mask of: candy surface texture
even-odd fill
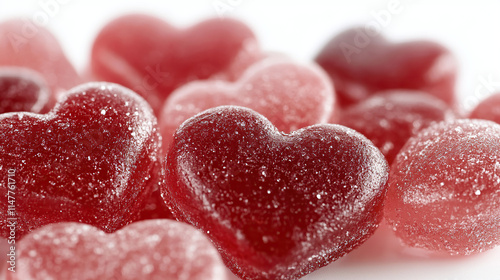
[[[402,149],[391,167],[386,203],[384,212],[389,225],[393,227],[397,235],[408,245],[446,253],[463,255],[480,252],[492,248],[500,243],[500,125],[489,121],[479,120],[458,120],[451,122],[444,122],[432,125],[410,139]]]
[[[380,220],[388,170],[387,164],[382,154],[365,137],[346,127],[328,124],[311,126],[289,134],[282,134],[264,117],[247,108],[232,106],[223,106],[208,110],[186,121],[177,131],[166,161],[167,180],[163,190],[164,197],[176,217],[205,231],[219,249],[226,264],[234,273],[243,279],[296,279],[342,256],[366,240],[376,229]]]
[[[51,224],[37,230],[23,238],[18,244],[18,264],[16,273],[6,271],[6,280],[42,280],[53,279],[57,280],[70,279],[88,280],[105,279],[137,280],[141,279],[162,280],[166,279],[187,280],[226,280],[223,264],[216,250],[207,238],[200,232],[188,225],[170,220],[151,220],[132,224],[112,234],[106,234],[94,227],[78,223],[69,223]]]
[[[193,82],[175,91],[166,101],[159,119],[164,148],[168,146],[176,129],[187,119],[207,109],[223,105],[236,105],[250,108],[265,116],[281,131],[288,133],[307,126],[320,123],[326,123],[335,107],[335,96],[327,76],[317,67],[303,65],[289,61],[275,61],[268,59],[249,68],[243,77],[235,83],[220,81],[203,81]]]
[[[361,133],[373,142],[375,146],[379,148],[386,157],[387,161],[391,164],[401,148],[411,136],[415,134],[422,129],[435,122],[453,119],[454,115],[451,109],[442,101],[432,96],[418,92],[396,90],[377,94],[355,105],[348,108],[341,113],[341,119],[338,123],[349,127]]]
[[[8,237],[9,231],[5,224],[7,218],[17,218],[16,234],[18,238],[45,224],[64,221],[76,221],[90,224],[110,233],[134,220],[158,181],[160,139],[156,119],[147,103],[135,93],[118,85],[106,83],[91,83],[72,89],[52,111],[44,115],[28,113],[12,113],[0,115],[0,171],[3,175],[0,192],[11,197],[0,201],[0,207],[10,211],[0,211],[1,237]],[[11,212],[9,205],[16,205]]]

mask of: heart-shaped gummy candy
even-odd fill
[[[142,208],[158,179],[160,139],[156,119],[149,105],[136,94],[127,89],[117,85],[105,83],[92,83],[72,89],[52,111],[45,115],[26,113],[10,113],[0,115],[0,170],[2,174],[0,192],[7,198],[0,201],[0,207],[6,210],[0,212],[1,237],[9,236],[8,220],[17,222],[15,233],[17,238],[45,224],[64,221],[76,221],[91,224],[107,232],[111,232],[131,222]]]
[[[248,69],[238,82],[232,83],[221,81],[198,81],[190,83],[176,90],[167,100],[162,110],[159,121],[164,147],[168,146],[176,129],[187,119],[207,109],[223,105],[236,105],[250,108],[263,115],[267,118],[281,131],[287,133],[310,125],[327,122],[334,108],[335,98],[333,90],[327,76],[319,69],[313,66],[302,65],[288,61],[270,59],[256,64]]]
[[[223,106],[208,110],[188,120],[177,130],[166,160],[166,181],[162,189],[164,197],[177,218],[191,224],[207,233],[221,253],[226,264],[235,274],[243,279],[296,279],[342,256],[360,244],[372,234],[380,222],[388,170],[387,163],[378,149],[362,135],[346,127],[328,124],[311,126],[288,134],[282,134],[263,116],[247,108],[231,106]]]
[[[47,225],[26,236],[16,244],[17,248],[17,263],[15,272],[6,271],[6,280],[40,280],[55,279],[59,280],[68,279],[90,280],[99,279],[137,279],[162,280],[166,279],[187,280],[222,280],[226,279],[224,266],[217,251],[206,237],[200,232],[186,224],[170,220],[151,220],[134,223],[112,234],[107,234],[94,227],[78,223],[63,223]]]
[[[157,18],[147,15],[133,14],[118,18],[104,27],[96,39],[93,45],[91,67],[94,75],[99,79],[121,84],[141,94],[152,106],[155,112],[159,112],[166,97],[176,88],[192,80],[205,79],[215,76],[235,78],[249,65],[260,58],[260,51],[255,47],[257,43],[254,35],[250,29],[241,22],[230,19],[213,19],[202,22],[186,30],[180,30]]]
[[[423,91],[442,99],[451,106],[455,106],[454,84],[457,70],[455,57],[446,48],[436,43],[428,41],[414,41],[402,43],[393,43],[386,40],[381,35],[369,30],[361,28],[353,28],[345,31],[333,38],[320,52],[316,58],[316,62],[325,69],[334,82],[340,106],[344,107],[352,105],[379,91],[394,89],[409,89]]]
[[[38,72],[45,80],[52,94],[51,107],[54,105],[57,96],[65,90],[67,90],[79,84],[81,79],[74,68],[66,57],[57,39],[46,29],[27,20],[14,19],[0,23],[0,66],[11,66],[29,68]]]

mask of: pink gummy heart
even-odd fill
[[[381,153],[365,137],[346,127],[335,125],[315,125],[287,134],[281,133],[263,116],[247,108],[231,106],[223,106],[208,110],[188,120],[177,130],[166,160],[166,181],[162,189],[164,198],[176,217],[206,232],[219,250],[226,264],[235,274],[243,279],[296,279],[344,255],[366,240],[376,229],[380,220],[388,171],[387,163]]]
[[[455,106],[454,86],[457,68],[454,56],[444,47],[436,43],[428,41],[416,41],[401,43],[393,43],[386,40],[379,34],[374,34],[363,28],[353,28],[345,31],[333,38],[320,52],[316,58],[316,62],[323,67],[333,80],[338,95],[339,105],[343,107],[347,107],[365,99],[376,92],[392,89],[409,89],[423,91],[442,99],[451,106]]]
[[[134,223],[112,234],[107,234],[92,226],[76,223],[67,223],[51,224],[37,230],[26,236],[16,244],[17,260],[14,272],[6,271],[6,280],[22,280],[73,279],[85,280],[104,279],[135,279],[162,280],[166,279],[185,280],[222,280],[226,279],[224,266],[217,251],[204,235],[189,225],[170,220],[151,220]],[[12,267],[9,263],[7,268]]]
[[[444,101],[430,95],[418,92],[395,90],[396,91],[381,92],[355,105],[348,108],[341,113],[341,118],[339,124],[349,127],[361,133],[373,142],[376,147],[378,147],[385,156],[389,164],[391,164],[399,151],[410,137],[431,124],[440,121],[453,119],[454,114]]]
[[[6,199],[0,200],[0,208],[7,210],[0,212],[0,237],[8,237],[12,231],[6,226],[16,223],[15,234],[18,238],[45,224],[64,221],[76,221],[91,224],[107,232],[111,232],[131,222],[142,208],[158,179],[160,139],[156,119],[147,103],[136,94],[127,89],[117,85],[105,83],[92,83],[72,89],[52,111],[45,115],[26,113],[12,113],[0,115],[0,169],[3,175],[0,191]]]
[[[470,114],[468,118],[475,119],[483,119],[493,121],[500,124],[500,93],[497,93],[490,96],[484,100],[479,103]]]
[[[10,112],[26,111],[29,112],[37,113],[48,110],[47,106],[50,98],[49,90],[42,77],[36,72],[22,68],[6,67],[0,67],[0,114]]]
[[[335,96],[327,76],[319,69],[313,66],[307,66],[287,61],[271,62],[267,61],[255,64],[235,83],[220,81],[199,81],[190,83],[176,90],[166,101],[159,119],[164,148],[168,146],[176,129],[187,119],[207,109],[223,105],[236,105],[250,108],[263,115],[268,119],[281,131],[287,133],[310,125],[327,122],[335,106]]]
[[[157,18],[147,15],[133,14],[116,19],[104,27],[96,39],[93,46],[91,66],[93,73],[97,78],[121,84],[141,94],[152,106],[155,112],[159,112],[166,97],[176,88],[192,80],[205,79],[216,76],[234,79],[248,66],[260,58],[260,52],[256,48],[256,39],[251,30],[241,22],[230,19],[213,19],[202,22],[188,29],[180,30]]]
[[[451,122],[443,122],[432,125],[410,139],[402,149],[391,167],[385,210],[385,218],[398,236],[408,245],[451,254],[469,254],[483,251],[500,244],[500,125],[486,120],[458,120]]]
[[[40,73],[47,83],[53,95],[52,106],[55,102],[57,95],[61,92],[79,84],[81,80],[76,71],[66,57],[57,40],[49,31],[26,20],[16,19],[0,23],[0,66],[12,66],[29,68]]]

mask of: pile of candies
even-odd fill
[[[462,112],[455,95],[456,59],[444,46],[428,41],[393,43],[377,34],[361,49],[354,44],[368,36],[363,28],[352,28],[332,38],[309,64],[297,63],[287,56],[262,50],[253,32],[243,23],[230,19],[205,21],[186,29],[179,29],[154,16],[134,14],[114,19],[97,34],[89,61],[89,71],[82,76],[72,67],[54,36],[41,27],[27,34],[24,20],[0,22],[0,236],[8,247],[2,249],[2,275],[8,280],[53,279],[141,279],[218,280],[227,279],[226,267],[241,279],[297,279],[344,256],[370,238],[383,220],[406,245],[452,255],[466,255],[484,252],[500,243],[500,95],[493,95],[470,112]]]

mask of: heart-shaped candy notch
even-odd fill
[[[328,124],[311,126],[288,134],[281,133],[263,116],[247,108],[232,106],[222,106],[205,111],[183,123],[176,133],[166,160],[166,182],[162,189],[164,199],[178,219],[185,221],[206,232],[219,250],[226,264],[235,274],[243,279],[296,279],[342,256],[363,242],[374,232],[380,222],[389,166],[380,151],[362,135],[346,127]]]
[[[323,67],[333,80],[338,96],[339,106],[347,107],[365,99],[376,92],[394,89],[408,89],[426,92],[441,99],[451,106],[455,106],[455,81],[457,69],[457,63],[455,57],[444,47],[436,43],[428,41],[413,41],[401,43],[393,43],[388,41],[379,34],[363,28],[353,28],[345,31],[335,37],[323,48],[315,59],[318,64]]]
[[[93,46],[91,66],[93,73],[98,79],[121,84],[141,94],[152,106],[155,112],[159,112],[167,96],[176,88],[190,81],[214,77],[236,79],[244,69],[262,57],[253,32],[245,25],[238,21],[230,19],[213,19],[202,22],[188,29],[183,30],[175,28],[161,19],[146,15],[133,14],[118,18],[104,27],[96,39]]]
[[[52,111],[44,115],[28,113],[10,113],[0,115],[0,171],[3,175],[0,190],[8,199],[1,200],[0,207],[7,210],[0,212],[1,237],[10,237],[10,231],[6,224],[6,220],[17,221],[15,232],[17,238],[45,224],[64,221],[75,221],[91,224],[107,232],[111,232],[131,222],[135,218],[153,189],[153,185],[157,183],[159,170],[160,137],[158,132],[157,121],[149,105],[139,96],[130,90],[114,84],[104,83],[91,83],[72,89]]]
[[[195,81],[184,86],[175,91],[167,100],[163,108],[160,120],[160,127],[163,138],[163,146],[168,147],[177,128],[187,119],[205,110],[222,105],[236,105],[250,108],[263,115],[267,118],[281,131],[286,133],[315,124],[327,122],[335,106],[335,95],[328,77],[320,68],[312,65],[302,65],[288,60],[271,58],[262,62],[253,64],[236,83],[221,81]]]
[[[226,271],[217,251],[203,233],[186,224],[170,220],[149,220],[132,224],[112,234],[107,234],[94,227],[78,223],[63,223],[47,225],[26,236],[18,243],[17,248],[18,263],[14,272],[6,271],[6,280],[78,279],[83,280],[106,279],[139,279],[162,280],[166,279],[187,280],[226,280]]]

